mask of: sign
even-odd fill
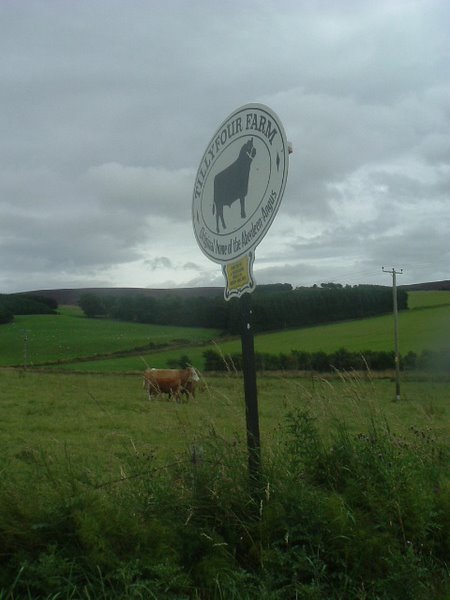
[[[288,142],[280,120],[272,110],[262,104],[248,104],[234,111],[220,126],[211,139],[201,160],[195,181],[192,206],[192,214],[194,233],[201,250],[211,260],[223,265],[240,261],[243,257],[248,256],[261,241],[267,232],[278,210],[287,180],[289,156]]]
[[[252,292],[256,286],[253,276],[253,269],[254,255],[251,250],[249,253],[237,261],[232,263],[225,263],[222,267],[226,282],[226,286],[224,294],[226,301],[233,297],[239,297],[246,292]]]
[[[254,258],[254,250],[267,232],[278,210],[287,180],[289,156],[289,148],[284,130],[277,116],[268,107],[258,104],[247,104],[233,112],[219,127],[209,143],[203,156],[195,180],[192,205],[192,217],[195,236],[202,251],[209,259],[220,264],[226,280],[225,299],[228,300],[234,296],[240,297],[242,328],[241,332],[242,356],[246,410],[246,423],[250,481],[257,498],[260,490],[260,442],[255,359],[251,298],[246,292],[252,292],[255,288],[252,270]]]

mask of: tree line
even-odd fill
[[[392,291],[389,287],[368,285],[344,286],[337,284],[323,284],[319,287],[294,289],[288,283],[269,286],[260,286],[252,295],[252,307],[255,331],[266,331],[307,326],[336,321],[369,317],[388,313],[392,311]],[[190,297],[184,298],[169,294],[161,299],[140,295],[116,296],[100,296],[89,292],[80,296],[79,305],[88,318],[105,317],[114,319],[141,323],[200,327],[220,329],[223,333],[236,334],[240,332],[241,324],[240,302],[236,299],[227,302],[222,298]],[[407,308],[407,291],[398,290],[398,309],[402,310]]]
[[[13,321],[15,315],[46,314],[55,314],[58,304],[53,298],[38,295],[26,294],[0,294],[0,324],[5,324]]]
[[[310,352],[299,350],[292,350],[288,353],[273,354],[255,352],[255,363],[257,371],[311,371],[325,373],[335,371],[380,371],[391,370],[395,368],[395,353],[391,351],[377,351],[367,350],[360,352],[351,351],[341,348],[331,353],[326,353],[322,351]],[[444,349],[438,352],[425,350],[420,353],[410,352],[400,357],[400,370],[448,371],[450,363],[450,351]],[[205,371],[242,371],[242,353],[224,355],[217,351],[209,349],[203,352]],[[190,364],[189,356],[183,355],[178,361],[172,360],[172,366],[184,367]]]

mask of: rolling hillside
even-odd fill
[[[108,355],[136,350],[142,353],[158,347],[172,345],[178,346],[193,343],[202,343],[217,336],[218,332],[214,330],[166,326],[146,325],[108,320],[86,319],[78,308],[61,308],[58,315],[39,315],[17,316],[14,323],[0,326],[0,366],[21,366],[26,362],[28,366],[50,362],[73,360],[80,358]]]
[[[399,285],[399,289],[404,289],[408,291],[450,291],[450,280],[443,280],[439,281],[427,282],[415,284]]]
[[[54,289],[34,290],[20,293],[49,297],[54,299],[61,305],[76,305],[81,295],[88,293],[100,296],[114,296],[119,297],[140,295],[160,299],[168,296],[183,297],[205,297],[212,298],[223,297],[223,287],[176,288],[165,288],[161,289],[155,288],[93,288],[68,288]],[[450,291],[450,280],[437,281],[405,285],[398,285],[399,289],[404,289],[408,291]],[[259,285],[258,290],[273,287],[269,285]]]
[[[15,324],[4,326],[0,329],[0,366],[23,365],[25,358],[28,366],[59,361],[61,368],[72,370],[95,371],[140,371],[145,364],[157,367],[168,367],[168,362],[187,355],[191,363],[202,369],[203,364],[203,353],[206,348],[218,349],[225,354],[240,352],[240,338],[224,341],[216,330],[145,325],[105,320],[85,319],[77,308],[63,308],[57,316],[47,315],[17,317]],[[258,335],[255,339],[256,351],[274,354],[285,353],[295,350],[332,352],[344,347],[351,351],[378,350],[393,350],[393,315],[386,316]],[[409,292],[410,309],[399,314],[400,352],[405,355],[408,351],[436,350],[449,347],[448,334],[450,327],[450,292]]]
[[[87,293],[102,297],[109,296],[121,297],[132,296],[140,296],[151,297],[161,299],[169,296],[174,297],[205,297],[210,298],[223,297],[223,288],[219,287],[179,288],[164,289],[152,288],[75,288],[36,290],[22,293],[27,294],[49,297],[57,301],[61,305],[77,305],[79,300],[82,295]]]
[[[378,350],[393,350],[393,316],[385,316],[282,332],[256,335],[255,340],[255,351],[273,354],[288,353],[293,350],[333,352],[343,347],[351,351]],[[447,301],[447,305],[439,306],[420,307],[399,314],[400,350],[402,355],[411,351],[419,353],[424,350],[438,350],[449,347],[448,332],[450,328],[450,293],[444,292],[446,299],[438,298],[440,302]],[[142,358],[138,356],[80,363],[76,365],[65,365],[64,368],[86,371],[129,371],[142,369],[143,361],[150,366],[161,368],[168,367],[168,361],[179,359],[181,355],[187,355],[191,363],[201,369],[203,365],[203,352],[208,346],[171,349],[159,352],[143,353]],[[241,352],[240,340],[224,341],[218,340],[211,348],[220,351],[223,355]]]

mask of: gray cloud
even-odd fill
[[[181,169],[176,171],[161,167],[146,167],[126,166],[115,163],[109,163],[90,168],[86,175],[86,185],[104,205],[105,211],[126,206],[128,211],[132,211],[139,216],[153,215],[169,217],[173,220],[187,221],[190,217],[190,206],[186,199],[186,193],[192,186],[195,175],[194,169]]]
[[[212,3],[205,0],[141,3],[97,0],[87,3],[55,3],[48,0],[31,0],[26,3],[3,2],[0,6],[0,50],[1,54],[0,137],[0,291],[80,285],[224,285],[220,267],[208,261],[194,242],[191,223],[191,197],[197,165],[216,126],[237,106],[253,101],[266,103],[278,113],[294,146],[285,196],[274,224],[256,253],[255,278],[260,282],[328,280],[337,277],[366,277],[377,283],[386,282],[380,268],[382,263],[403,262],[410,282],[448,277],[449,184],[450,180],[450,89],[448,73],[450,5],[443,0],[364,3],[353,0],[298,3],[290,0]]]
[[[150,268],[151,270],[155,270],[159,268],[169,269],[173,268],[173,267],[172,263],[169,258],[162,256],[158,257],[156,257],[152,259],[147,259],[144,264]]]

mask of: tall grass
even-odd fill
[[[18,471],[16,460],[3,458],[0,497],[0,599],[53,598],[259,599],[274,600],[283,598],[416,600],[445,597],[449,594],[450,510],[449,448],[421,421],[399,432],[395,422],[382,411],[376,401],[366,403],[361,381],[344,377],[343,386],[311,387],[292,381],[291,395],[285,399],[287,410],[278,427],[263,446],[263,469],[259,493],[255,495],[249,487],[246,450],[243,437],[215,427],[214,421],[194,438],[186,434],[185,447],[163,465],[146,445],[130,444],[120,457],[120,468],[104,472],[92,468],[92,464],[72,455],[68,447],[58,452],[30,448],[22,459],[26,467]],[[280,401],[279,385],[272,388],[272,404]],[[339,400],[350,409],[344,414],[336,405]],[[356,422],[350,418],[356,410],[362,411]],[[214,402],[214,390],[208,390]]]

